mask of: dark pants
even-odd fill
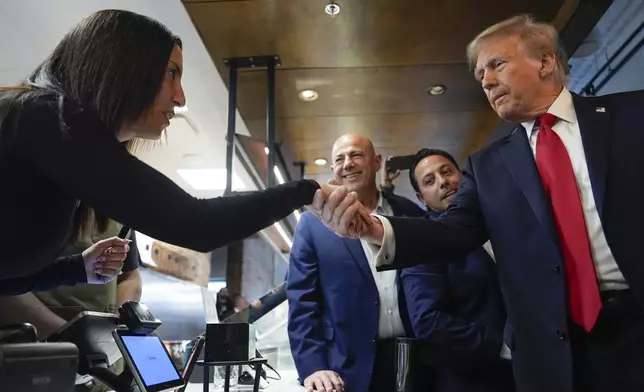
[[[603,306],[595,326],[589,334],[581,328],[571,323],[570,329],[570,336],[573,356],[575,392],[621,392],[644,391],[644,311],[631,296],[630,291],[629,290],[602,292]]]
[[[496,361],[482,361],[477,364],[468,364],[465,366],[460,366],[456,364],[449,366],[440,366],[432,368],[434,380],[432,381],[433,391],[439,392],[513,392],[516,390],[513,376],[511,360],[499,359]]]
[[[369,392],[396,392],[396,352],[395,339],[379,340],[376,345],[376,354],[374,364],[373,372],[370,385]]]

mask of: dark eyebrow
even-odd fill
[[[169,62],[173,64],[176,67],[179,74],[180,75],[182,75],[182,70],[180,66],[175,62],[173,60],[169,60]]]

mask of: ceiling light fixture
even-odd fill
[[[281,172],[278,167],[279,166],[274,166],[274,173],[277,180],[279,184],[284,184],[284,178],[281,173]]]
[[[333,2],[331,2],[325,6],[325,12],[332,17],[333,17],[340,13],[340,9],[339,5]]]
[[[309,102],[314,101],[318,98],[318,94],[315,90],[309,89],[304,90],[300,91],[298,95],[300,99],[306,102]]]
[[[214,190],[224,190],[226,187],[226,177],[227,173],[226,169],[178,169],[177,172],[192,188],[199,191]],[[234,189],[242,190],[245,189],[245,185],[235,172],[233,174],[232,181],[232,185]]]
[[[427,91],[429,95],[436,96],[443,95],[446,90],[445,86],[438,84],[440,85],[435,85],[428,88]]]
[[[319,166],[323,166],[327,164],[327,160],[323,158],[317,158],[319,159],[315,159],[314,163]]]

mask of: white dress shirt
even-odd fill
[[[607,243],[595,202],[591,184],[580,130],[570,92],[565,87],[547,112],[560,118],[552,129],[561,139],[569,155],[579,190],[594,263],[601,290],[616,290],[628,288],[624,278]],[[395,236],[390,223],[382,216],[376,215],[383,224],[384,234],[381,246],[369,244],[373,251],[377,253],[376,266],[391,264],[395,254]],[[536,156],[536,143],[538,130],[533,130],[535,121],[521,123],[528,135],[533,153]]]
[[[572,166],[578,187],[588,234],[591,246],[591,251],[599,283],[601,290],[615,290],[624,289],[628,287],[607,243],[593,194],[581,133],[573,103],[571,94],[565,87],[547,112],[555,115],[558,119],[552,129],[561,139],[568,153]],[[537,137],[539,130],[534,127],[535,121],[521,123],[527,133],[533,154],[536,158],[536,149]]]
[[[365,241],[361,239],[361,244],[370,267],[379,295],[379,303],[380,307],[379,316],[379,338],[384,339],[402,336],[405,336],[405,332],[400,315],[398,297],[397,274],[395,270],[379,272],[376,269],[376,258],[378,250],[373,248]],[[377,207],[373,212],[378,214],[387,215],[393,215],[393,210],[380,193]]]

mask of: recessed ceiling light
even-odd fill
[[[436,85],[429,87],[427,90],[428,94],[431,95],[436,96],[444,94],[445,90],[446,90],[445,86],[441,85]]]
[[[307,89],[308,90],[304,90],[300,91],[298,95],[300,99],[306,102],[308,102],[313,101],[317,99],[319,95],[318,94],[315,90]]]
[[[319,159],[315,159],[314,163],[319,166],[323,166],[327,164],[327,160],[323,158],[317,158]]]
[[[338,4],[331,2],[331,3],[326,5],[325,7],[325,11],[328,15],[333,16],[339,14],[340,10],[340,8]]]

